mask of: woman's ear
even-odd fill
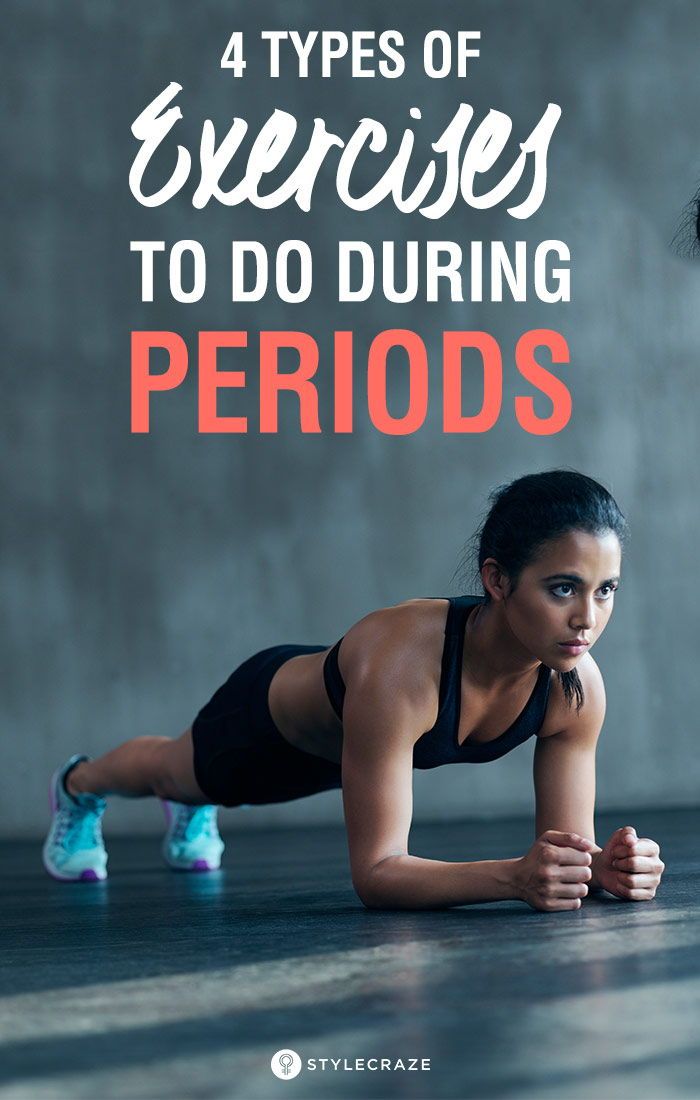
[[[494,558],[486,558],[480,570],[482,582],[485,591],[494,602],[502,601],[510,594],[511,588],[508,576]]]

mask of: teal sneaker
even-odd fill
[[[211,805],[189,805],[161,799],[168,827],[162,846],[163,857],[168,865],[175,870],[192,871],[210,871],[219,869],[224,845],[218,830],[217,821],[218,807]]]
[[[42,852],[43,864],[46,870],[55,880],[72,882],[81,881],[100,881],[106,879],[107,854],[104,847],[100,822],[106,806],[105,798],[91,794],[70,795],[66,790],[64,781],[68,772],[80,762],[89,758],[83,755],[74,755],[52,775],[49,791],[49,801],[52,819]]]

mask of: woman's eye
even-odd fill
[[[550,588],[551,593],[558,598],[571,598],[575,593],[575,588],[574,583],[564,582]],[[599,587],[597,594],[599,599],[608,600],[615,592],[618,585],[606,585]]]
[[[610,585],[604,585],[598,590],[602,595],[602,599],[609,599],[613,595],[616,590],[616,586]]]

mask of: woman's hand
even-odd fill
[[[578,909],[588,890],[588,883],[591,878],[591,850],[594,846],[593,842],[576,834],[549,830],[541,835],[526,855],[516,862],[514,875],[517,896],[536,910],[552,911]]]
[[[616,830],[602,849],[593,856],[593,870],[595,883],[619,898],[630,901],[650,900],[654,897],[665,867],[659,856],[659,844],[648,838],[638,838],[633,827],[627,826]]]

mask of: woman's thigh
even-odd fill
[[[164,743],[159,750],[157,788],[156,792],[159,797],[190,804],[206,804],[210,801],[199,786],[194,773],[192,731],[189,727],[181,736]]]

